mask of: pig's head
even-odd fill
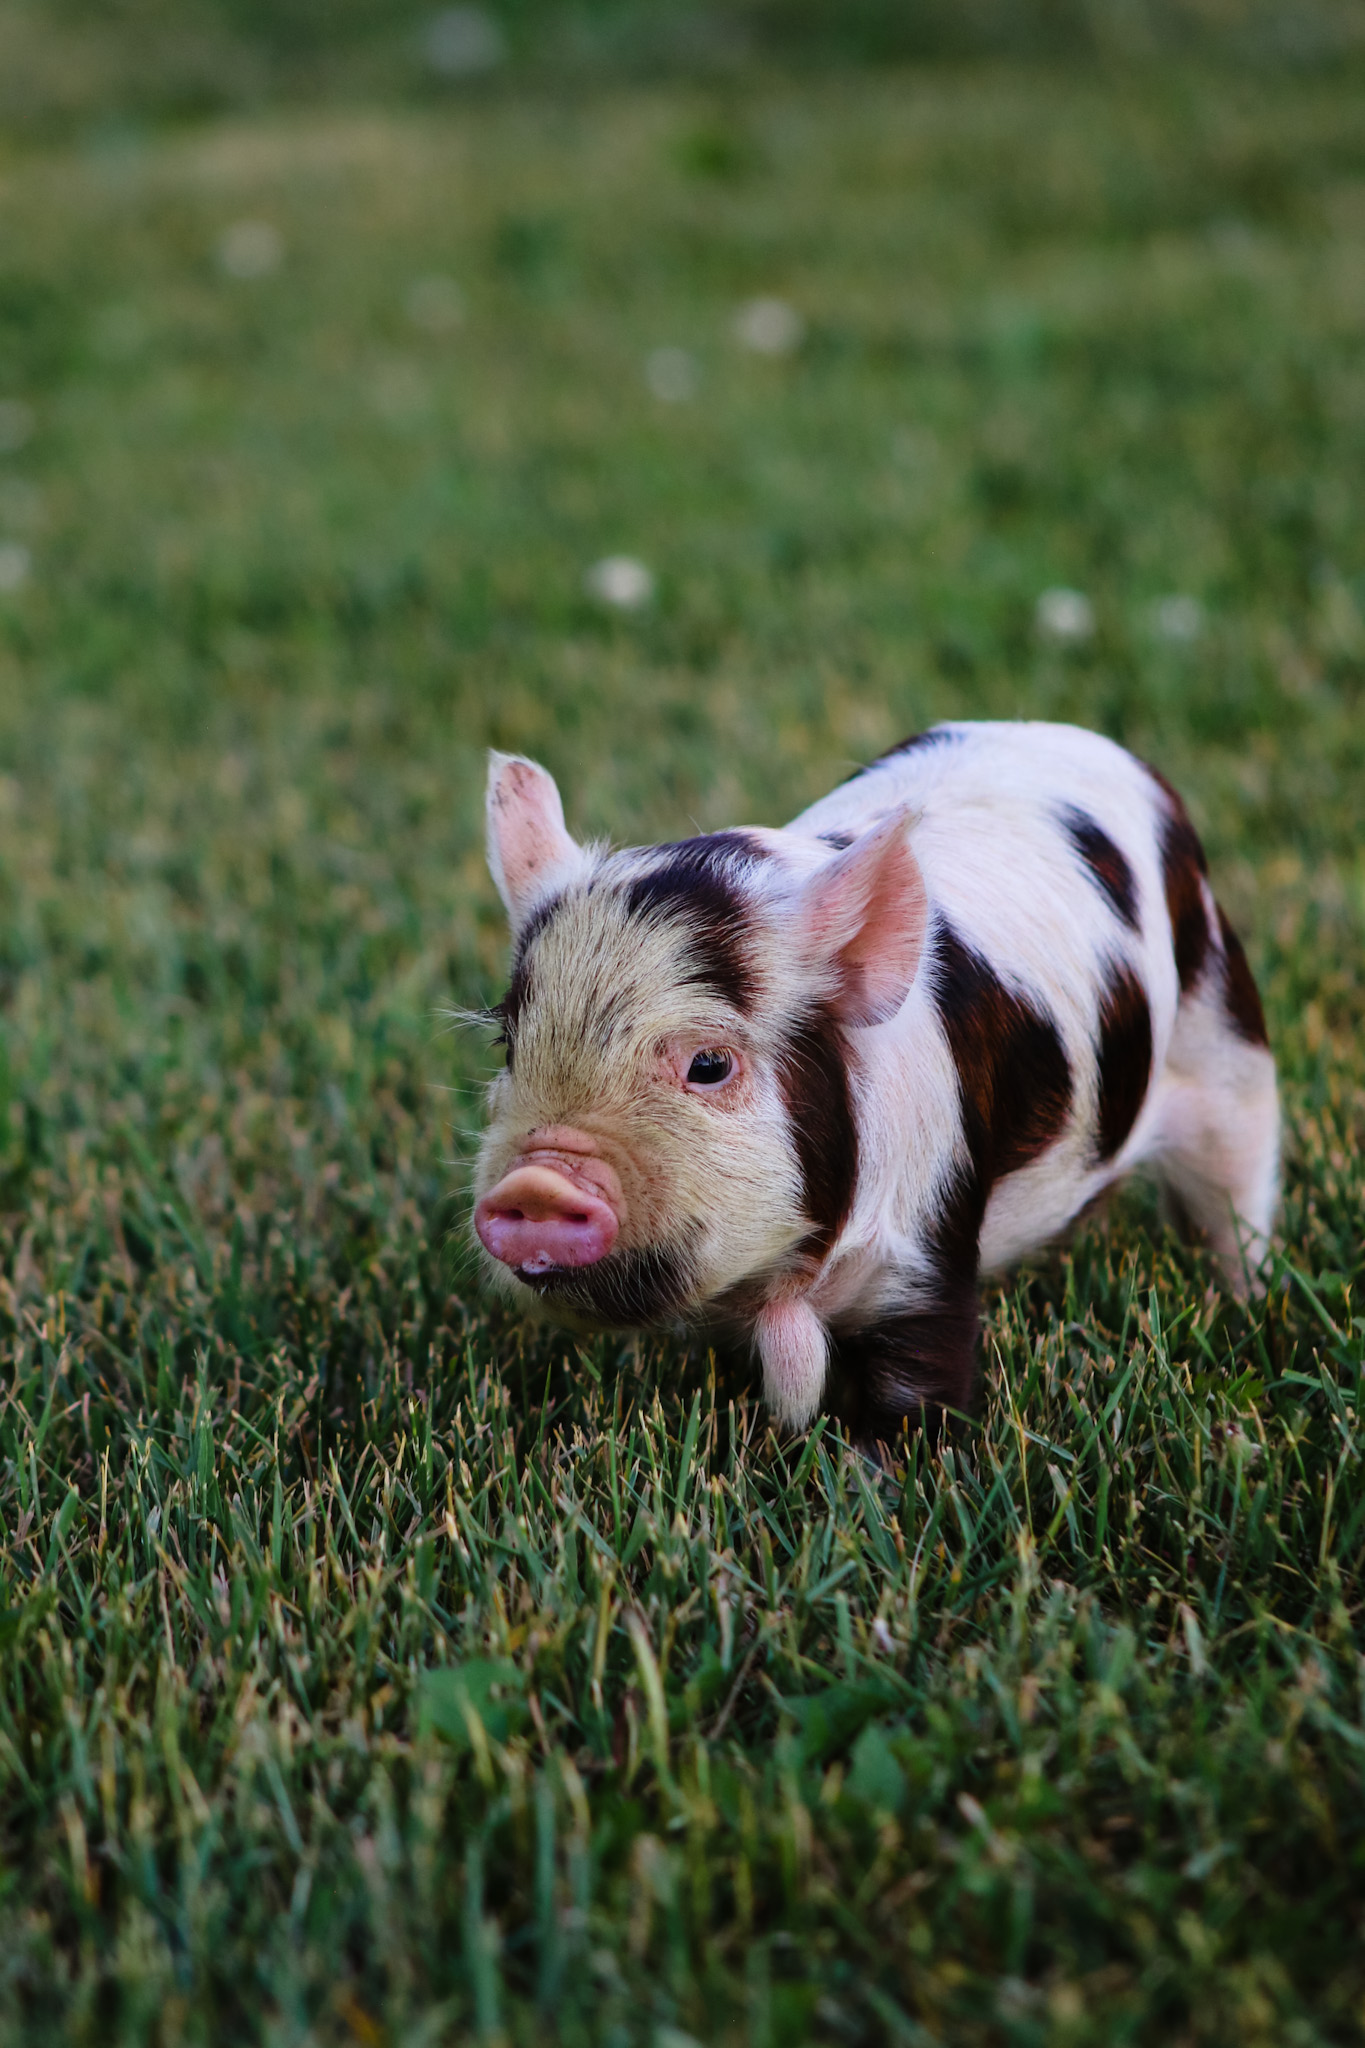
[[[728,1309],[752,1313],[769,1291],[808,1276],[832,1243],[850,1208],[858,1164],[852,1076],[856,1035],[896,1014],[920,961],[927,915],[923,882],[897,811],[842,851],[780,832],[720,833],[675,844],[613,853],[570,838],[553,778],[527,759],[493,755],[488,788],[488,860],[513,928],[512,982],[499,1009],[507,1065],[494,1081],[476,1178],[475,1231],[504,1290],[573,1324],[633,1327]]]

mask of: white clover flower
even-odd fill
[[[1153,632],[1161,639],[1175,644],[1190,644],[1199,638],[1204,624],[1204,612],[1199,600],[1192,596],[1183,594],[1172,594],[1156,600],[1150,608],[1150,621]]]
[[[653,596],[655,585],[654,577],[648,568],[638,560],[623,555],[605,557],[593,565],[586,574],[585,587],[589,594],[605,604],[621,610],[638,610],[647,604]]]
[[[283,237],[270,222],[249,219],[232,223],[220,237],[217,247],[217,262],[224,273],[237,280],[254,280],[274,273],[281,265],[284,253]]]
[[[7,594],[17,591],[28,579],[32,564],[30,551],[18,542],[0,542],[0,594]]]
[[[740,308],[735,321],[735,335],[742,345],[753,352],[773,356],[791,354],[799,348],[805,336],[805,323],[800,313],[790,303],[775,297],[757,297]]]
[[[1082,592],[1058,586],[1042,592],[1037,601],[1035,612],[1036,627],[1041,637],[1062,644],[1076,645],[1091,639],[1095,630],[1095,615],[1092,603]]]
[[[405,298],[405,308],[409,321],[418,328],[435,335],[452,332],[462,324],[465,314],[464,297],[457,283],[445,274],[430,274],[416,278],[410,286]]]
[[[443,9],[431,18],[422,37],[421,50],[429,69],[442,78],[459,79],[477,76],[494,70],[506,59],[507,51],[506,38],[498,22],[482,8],[472,5],[457,5]]]
[[[32,407],[18,399],[0,400],[0,453],[18,452],[31,437],[35,426],[35,415]]]
[[[646,360],[645,375],[648,388],[655,397],[666,403],[682,403],[695,396],[698,384],[697,364],[691,354],[682,348],[667,346],[654,349]]]

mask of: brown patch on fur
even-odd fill
[[[746,943],[748,919],[745,897],[735,885],[734,870],[767,858],[766,849],[742,833],[721,832],[679,842],[662,849],[659,862],[627,883],[627,904],[632,916],[659,915],[676,921],[686,934],[694,979],[746,1014],[751,1010],[756,992],[750,947]]]
[[[962,736],[957,731],[936,727],[910,736],[886,750],[865,767],[859,769],[847,780],[853,780],[885,762],[913,751],[960,744]]]
[[[1068,806],[1061,813],[1063,826],[1091,877],[1116,914],[1135,932],[1140,929],[1136,878],[1127,857],[1097,822],[1080,807]]]
[[[879,1444],[894,1446],[904,1428],[924,1428],[931,1442],[938,1440],[948,1411],[964,1412],[971,1406],[975,1377],[980,1305],[973,1285],[955,1287],[939,1311],[888,1316],[868,1328],[835,1341],[827,1403],[847,1433],[869,1450]]]
[[[1224,999],[1226,1011],[1238,1034],[1247,1043],[1268,1047],[1268,1037],[1260,995],[1240,940],[1220,906],[1218,914],[1223,950]]]
[[[940,918],[933,939],[935,999],[959,1076],[963,1125],[970,1164],[953,1189],[933,1236],[939,1272],[939,1303],[931,1310],[892,1316],[837,1344],[834,1410],[863,1441],[892,1443],[906,1422],[938,1436],[947,1410],[965,1410],[972,1399],[979,1318],[976,1282],[981,1222],[992,1186],[999,1178],[1030,1163],[1061,1135],[1070,1114],[1073,1076],[1053,1020],[1004,987],[988,965]]]
[[[494,1042],[505,1047],[509,1071],[514,1067],[517,1028],[521,1014],[531,993],[532,975],[530,952],[537,938],[553,918],[563,899],[557,893],[536,907],[517,934],[511,979],[507,993],[493,1011],[500,1024],[500,1035]]]
[[[803,1249],[822,1257],[838,1234],[851,1206],[858,1165],[858,1144],[849,1085],[846,1049],[837,1020],[828,1005],[820,1005],[788,1033],[778,1059],[778,1074],[789,1116],[803,1183],[802,1208],[813,1228]]]
[[[940,1247],[949,1267],[975,1276],[980,1222],[995,1181],[1037,1159],[1064,1130],[1072,1101],[1072,1076],[1060,1035],[1051,1019],[1003,986],[984,959],[963,943],[945,920],[939,920],[934,946],[936,1001],[959,1076],[963,1127],[972,1167],[941,1227]]]
[[[1202,882],[1207,873],[1207,859],[1180,794],[1159,771],[1144,762],[1147,771],[1168,800],[1160,835],[1164,890],[1171,927],[1174,953],[1181,992],[1187,994],[1198,980],[1206,960],[1211,938]]]
[[[1153,1044],[1149,1003],[1141,983],[1129,967],[1115,968],[1101,1000],[1099,1017],[1097,1134],[1097,1156],[1101,1161],[1111,1159],[1127,1140],[1144,1102],[1151,1078]]]

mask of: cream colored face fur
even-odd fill
[[[624,884],[612,885],[598,868],[595,887],[571,885],[542,931],[530,941],[523,970],[525,990],[510,1030],[511,1064],[490,1089],[490,1119],[479,1161],[476,1193],[492,1189],[536,1134],[567,1126],[589,1135],[619,1178],[622,1194],[617,1252],[685,1251],[689,1281],[686,1308],[710,1301],[741,1280],[778,1265],[804,1236],[799,1169],[788,1138],[773,1043],[765,1042],[761,1016],[747,1018],[696,979],[685,926],[670,918],[644,918],[627,910]],[[733,1075],[719,1087],[693,1087],[685,1079],[695,1053],[725,1047],[736,1059]],[[536,1298],[506,1267],[494,1267],[499,1283],[521,1301]]]
[[[492,1277],[513,1296],[583,1320],[631,1325],[694,1313],[747,1281],[780,1285],[807,1267],[822,1196],[812,1184],[808,1116],[795,1132],[791,1107],[841,1033],[894,1015],[913,980],[927,921],[922,877],[907,844],[904,813],[892,806],[846,852],[761,830],[613,854],[571,840],[553,779],[533,762],[495,755],[489,767],[488,861],[512,922],[515,970],[503,1011],[509,1065],[490,1090],[490,1119],[478,1165],[475,1200],[482,1201],[520,1161],[559,1163],[582,1173],[585,1141],[619,1185],[616,1242],[603,1259],[528,1283],[517,1271],[490,1258]],[[688,1074],[696,1053],[724,1048],[734,1070],[718,1085],[699,1085]],[[799,1026],[818,1012],[827,1027],[820,1046],[802,1039]],[[851,1123],[842,1063],[835,1090]]]

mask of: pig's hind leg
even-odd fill
[[[1219,915],[1220,939],[1195,986],[1181,998],[1166,1064],[1157,1086],[1151,1162],[1176,1222],[1186,1235],[1207,1242],[1234,1293],[1243,1294],[1256,1285],[1256,1274],[1268,1248],[1278,1189],[1279,1119],[1274,1060],[1268,1046],[1259,998],[1241,947],[1228,923]]]

